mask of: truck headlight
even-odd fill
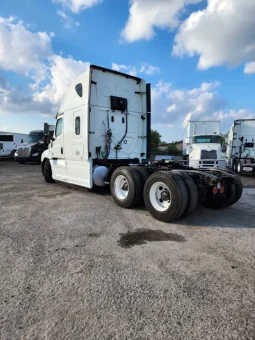
[[[32,154],[32,156],[38,156],[39,154],[40,153],[36,153]]]
[[[15,157],[18,157],[18,153],[17,150],[14,154]]]

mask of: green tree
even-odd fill
[[[175,156],[182,155],[182,151],[178,150],[175,143],[173,143],[169,145],[167,150],[167,154],[170,155]]]
[[[225,143],[225,137],[221,132],[220,135],[220,141],[221,145],[224,145]]]
[[[151,148],[157,148],[160,143],[161,143],[161,139],[162,137],[158,131],[151,129]]]

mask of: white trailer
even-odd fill
[[[240,120],[235,120],[229,132],[227,140],[227,147],[226,152],[227,166],[234,170],[239,174],[248,173],[255,174],[255,119],[238,119]]]
[[[25,142],[27,142],[28,136],[28,134],[14,133],[4,131],[0,131],[0,157],[14,157],[14,153],[18,146],[19,145]]]
[[[183,154],[188,160],[189,166],[196,169],[203,168],[226,168],[226,164],[225,155],[222,150],[222,146],[220,140],[220,121],[189,121],[185,131],[185,134],[183,142]]]
[[[43,175],[47,183],[58,181],[90,189],[96,186],[110,185],[112,197],[116,204],[123,208],[130,208],[139,204],[143,200],[151,215],[162,221],[170,221],[191,213],[199,200],[206,206],[212,208],[222,208],[233,204],[238,201],[242,193],[242,185],[238,176],[218,169],[196,171],[182,167],[175,161],[149,163],[144,161],[150,157],[151,108],[150,85],[140,78],[92,65],[71,86],[67,92],[56,118],[56,125],[54,135],[48,149],[42,153],[41,163]]]

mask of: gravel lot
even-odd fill
[[[166,224],[154,220],[143,207],[133,210],[124,210],[115,205],[108,191],[88,192],[56,184],[45,184],[38,165],[20,165],[13,162],[0,162],[0,339],[52,339],[119,340],[198,339],[255,339],[255,179],[245,178],[246,187],[242,199],[233,207],[220,211],[211,211],[199,206],[192,215],[173,224]]]

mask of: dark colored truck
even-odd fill
[[[43,152],[47,149],[48,149],[48,145],[50,141],[50,136],[52,136],[53,132],[51,129],[52,126],[45,123],[44,126],[44,130],[35,130],[30,132],[28,136],[28,141],[19,145],[17,149],[16,154],[15,160],[19,162],[20,164],[24,164],[27,162],[33,162],[40,163],[41,161],[41,156]]]

